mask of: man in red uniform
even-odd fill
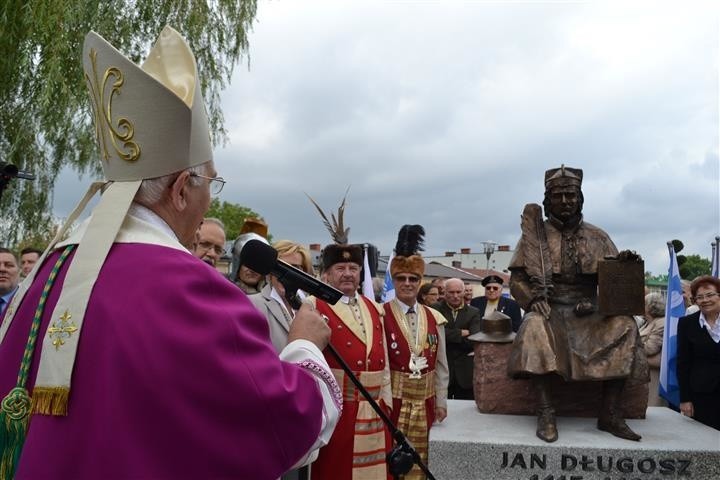
[[[357,293],[363,261],[363,254],[361,245],[335,244],[326,245],[322,253],[322,268],[327,282],[345,294],[335,306],[314,298],[309,298],[320,313],[326,316],[332,332],[331,343],[366,389],[383,408],[388,408],[392,402],[387,354],[381,318],[383,309],[372,300]],[[391,436],[381,419],[347,376],[337,361],[326,349],[323,353],[342,389],[344,401],[342,415],[328,445],[321,449],[317,460],[312,464],[311,475],[313,479],[346,480],[364,478],[382,479],[387,477],[386,455],[392,446]]]
[[[425,266],[424,260],[418,253],[421,249],[424,230],[421,225],[405,225],[400,231],[394,257],[390,264],[390,270],[395,289],[396,298],[384,304],[386,338],[390,363],[393,402],[391,419],[406,436],[418,452],[423,462],[427,464],[429,429],[434,421],[442,422],[447,414],[446,400],[449,379],[444,327],[446,320],[441,313],[416,301]],[[424,473],[415,465],[404,479],[425,479]]]

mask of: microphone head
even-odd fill
[[[240,264],[262,275],[270,274],[277,262],[278,253],[274,248],[259,240],[253,239],[247,242],[243,247],[240,253]]]

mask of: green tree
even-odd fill
[[[225,226],[226,238],[231,241],[237,238],[244,222],[247,217],[254,217],[263,218],[250,208],[224,201],[221,203],[217,198],[213,198],[208,211],[205,217],[212,217],[217,218],[222,221]],[[269,234],[269,242],[271,237]]]
[[[41,233],[43,226],[52,223],[52,196],[55,180],[62,167],[69,166],[80,174],[99,176],[100,164],[92,161],[96,156],[92,119],[82,69],[81,54],[84,37],[91,29],[97,32],[138,64],[165,25],[173,25],[187,40],[196,56],[214,144],[223,143],[226,139],[218,94],[230,79],[234,67],[248,47],[247,35],[256,14],[256,0],[215,0],[211,2],[187,0],[70,0],[36,1],[5,0],[0,9],[0,163],[11,163],[38,176],[35,181],[13,180],[0,201],[0,245],[14,245],[24,238]]]
[[[691,280],[701,275],[709,275],[711,271],[711,262],[709,259],[703,258],[698,255],[687,255],[684,263],[679,268],[681,278]]]

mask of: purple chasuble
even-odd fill
[[[293,466],[310,448],[320,432],[324,404],[314,378],[297,365],[280,361],[269,339],[268,324],[239,289],[206,264],[186,252],[151,244],[114,244],[102,269],[88,306],[73,372],[67,417],[33,415],[15,479],[173,479],[275,479]],[[35,308],[51,268],[57,258],[57,251],[46,260],[0,347],[0,396],[5,396],[15,383]],[[32,395],[42,342],[71,257],[59,275],[46,306],[28,386]]]

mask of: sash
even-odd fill
[[[387,475],[386,456],[385,430],[383,421],[342,369],[332,369],[335,378],[342,387],[344,402],[356,402],[358,406],[354,429],[352,480],[368,480],[385,479]],[[379,400],[383,378],[383,371],[359,371],[354,373],[371,396],[376,402]]]
[[[428,464],[428,423],[426,400],[435,396],[434,379],[434,371],[428,372],[418,379],[410,379],[406,372],[391,371],[391,376],[393,397],[401,399],[401,405],[397,425],[417,451],[424,464]],[[414,479],[425,480],[425,475],[415,464],[411,471],[402,478],[406,480]]]

